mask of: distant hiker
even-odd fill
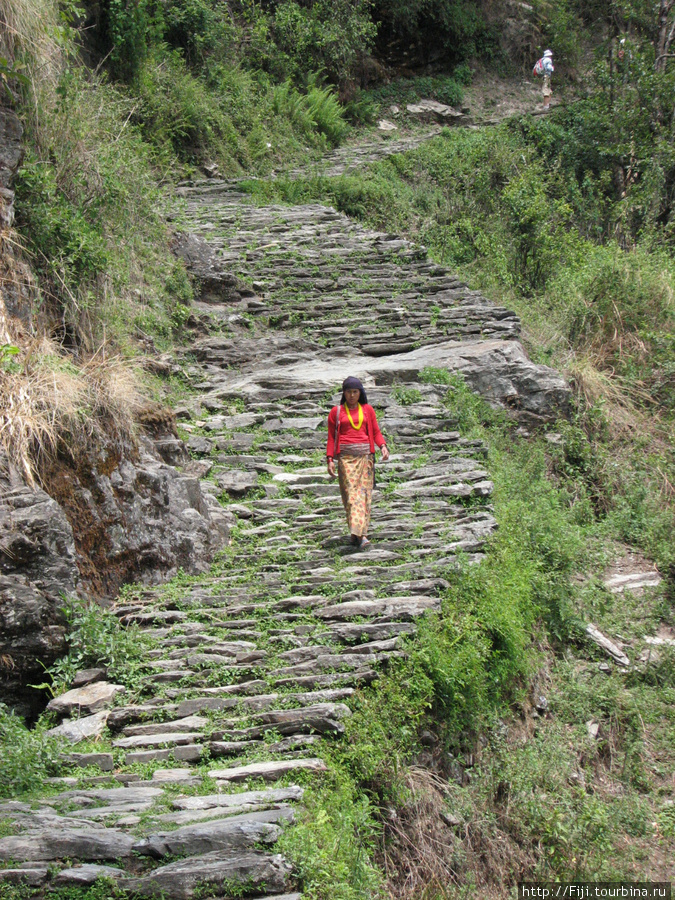
[[[338,475],[341,494],[351,534],[351,543],[361,549],[367,548],[370,543],[367,536],[370,519],[374,472],[375,444],[379,447],[384,461],[388,460],[390,454],[378,425],[374,409],[368,404],[365,390],[360,380],[354,377],[347,377],[343,383],[340,404],[332,408],[328,418],[327,462],[328,472],[332,479],[336,477],[335,459],[338,460]]]
[[[533,74],[537,76],[543,76],[543,85],[542,89],[543,99],[543,105],[546,110],[550,105],[550,99],[552,94],[551,83],[551,77],[554,71],[553,58],[552,50],[546,49],[543,56],[537,61],[533,69]]]

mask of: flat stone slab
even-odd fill
[[[291,866],[282,856],[251,852],[238,854],[225,850],[188,858],[156,869],[144,877],[121,881],[120,886],[141,897],[161,897],[167,900],[189,900],[205,896],[205,891],[213,893],[219,889],[230,894],[233,885],[245,885],[248,892],[258,889],[280,893],[288,887],[291,870]]]
[[[406,352],[373,358],[357,352],[334,359],[323,354],[320,360],[307,353],[301,362],[275,365],[272,359],[264,374],[223,374],[215,393],[227,387],[228,392],[253,399],[261,393],[260,379],[268,381],[273,377],[284,386],[286,394],[306,390],[308,385],[330,391],[344,378],[344,371],[359,371],[364,384],[372,380],[379,384],[389,383],[395,378],[405,381],[416,381],[422,368],[437,368],[463,374],[470,388],[482,394],[488,401],[517,408],[541,418],[548,419],[565,413],[569,406],[571,395],[570,388],[560,374],[549,367],[535,364],[529,360],[521,343],[515,340],[484,339],[480,340],[448,341],[424,346]]]
[[[299,893],[294,893],[290,894],[285,894],[281,895],[277,894],[273,896],[269,896],[262,898],[258,898],[258,900],[302,900],[302,895]]]
[[[253,849],[256,844],[274,844],[281,833],[281,829],[277,822],[283,818],[280,810],[270,810],[263,814],[244,814],[220,820],[188,825],[173,831],[152,833],[139,841],[133,847],[135,853],[159,859],[168,855],[182,856],[187,855],[192,856],[222,850],[237,852]]]
[[[226,492],[232,496],[239,497],[244,495],[257,486],[258,478],[256,473],[243,472],[239,471],[230,471],[216,475],[216,481],[221,490]]]
[[[255,791],[248,791],[236,793],[221,793],[208,795],[184,797],[180,797],[171,802],[174,808],[184,810],[201,810],[234,807],[240,807],[247,804],[273,804],[288,801],[297,801],[303,798],[304,789],[296,785],[288,786],[290,787]]]
[[[191,732],[169,732],[149,735],[140,735],[121,738],[113,741],[113,746],[121,748],[144,747],[160,747],[166,745],[174,746],[175,745],[191,744],[196,741],[203,740],[205,736],[203,733]]]
[[[101,878],[107,878],[118,879],[126,875],[125,871],[116,867],[95,865],[96,864],[86,864],[62,870],[54,877],[54,883],[58,885],[90,885]]]
[[[128,786],[116,788],[96,788],[80,790],[65,791],[44,802],[61,802],[66,801],[77,805],[84,806],[96,801],[117,805],[123,805],[144,804],[152,802],[163,794],[163,790],[159,787],[143,786]]]
[[[123,731],[124,736],[145,736],[158,734],[195,732],[196,730],[205,728],[209,724],[208,719],[194,715],[185,717],[173,721],[155,722],[144,724],[126,726]]]
[[[612,593],[621,593],[627,590],[630,591],[641,592],[647,587],[656,587],[660,585],[662,579],[658,572],[653,571],[624,574],[616,574],[606,579],[604,582],[605,587]]]
[[[196,785],[202,782],[201,776],[195,774],[193,769],[187,768],[175,768],[173,769],[158,769],[153,772],[152,781],[159,783],[175,784],[175,783]]]
[[[394,618],[409,618],[418,616],[428,611],[440,611],[441,603],[439,598],[424,595],[419,597],[400,597],[368,601],[352,601],[329,606],[316,611],[316,615],[321,618],[331,620],[338,620],[358,617],[371,618],[382,616]]]
[[[220,781],[236,782],[259,778],[264,780],[273,781],[299,770],[307,770],[317,772],[325,772],[327,768],[323,760],[316,758],[309,759],[286,760],[256,763],[243,766],[223,769],[214,769],[209,771],[210,777]]]
[[[156,821],[179,826],[200,823],[206,820],[215,821],[245,814],[251,818],[256,817],[256,821],[285,822],[293,822],[295,818],[295,811],[291,805],[284,803],[280,803],[272,806],[261,804],[257,805],[251,804],[239,806],[194,810],[185,810],[173,813],[165,813],[156,817]]]
[[[71,684],[71,688],[78,688],[96,681],[105,681],[107,673],[105,668],[96,667],[78,671],[75,675]]]
[[[70,765],[83,768],[90,766],[100,769],[101,771],[112,772],[114,768],[114,762],[112,753],[72,753],[63,756],[64,762]]]
[[[100,735],[105,729],[109,713],[105,710],[79,719],[65,720],[60,725],[48,730],[46,734],[55,737],[60,737],[64,738],[72,743],[76,743]]]
[[[35,866],[37,867],[14,868],[0,869],[0,884],[24,884],[33,887],[37,887],[43,884],[47,879],[50,870],[45,866]]]
[[[630,660],[616,644],[600,632],[598,628],[592,623],[587,623],[585,630],[587,636],[615,661],[619,665],[626,667],[630,666]]]
[[[134,840],[131,836],[112,829],[65,830],[56,828],[28,834],[13,836],[0,839],[0,860],[11,860],[40,861],[66,858],[88,860],[125,858],[131,855]]]
[[[61,695],[52,699],[47,705],[47,709],[61,715],[71,715],[75,711],[87,715],[92,714],[102,709],[109,707],[116,695],[125,692],[124,686],[102,681],[97,681],[78,688],[72,689]]]

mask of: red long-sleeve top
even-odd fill
[[[381,448],[386,442],[379,428],[374,409],[368,404],[363,404],[362,408],[364,419],[360,429],[354,428],[350,422],[344,405],[340,409],[339,431],[336,444],[336,426],[338,407],[333,407],[328,418],[327,458],[332,458],[338,455],[341,444],[370,443],[370,452],[374,453],[376,445]],[[358,425],[358,410],[350,413],[352,418]]]

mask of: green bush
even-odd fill
[[[54,274],[68,286],[76,286],[81,280],[94,278],[106,269],[109,259],[101,221],[86,216],[82,208],[75,205],[59,189],[56,170],[50,162],[37,160],[34,155],[30,155],[19,172],[16,185],[17,193],[17,225],[30,236],[32,247],[37,251],[36,268],[50,277]]]
[[[100,666],[106,667],[109,679],[133,689],[137,688],[143,669],[148,640],[136,626],[122,627],[113,613],[95,603],[71,599],[65,609],[67,628],[68,654],[52,665],[48,671],[55,692],[67,688],[76,672],[84,668]]]
[[[357,790],[353,782],[340,766],[333,764],[323,786],[318,789],[308,789],[303,798],[303,812],[295,827],[284,830],[279,842],[279,848],[293,863],[304,896],[322,898],[330,896],[336,900],[360,900],[378,895],[383,877],[371,861],[377,827],[376,810],[366,797]]]
[[[12,797],[33,790],[40,786],[45,777],[56,775],[59,769],[59,755],[63,748],[60,741],[45,734],[44,726],[29,731],[21,719],[0,702],[0,797]]]
[[[317,83],[311,83],[307,95],[306,102],[309,115],[319,133],[324,134],[331,144],[335,145],[339,144],[347,129],[342,110],[336,95],[332,88],[322,86]]]
[[[199,68],[203,67],[208,68],[209,60],[224,61],[232,51],[234,46],[241,35],[226,9],[216,0],[167,0],[162,7],[162,32],[163,38],[169,46],[182,51],[188,64]]]
[[[407,47],[419,45],[419,53],[424,59],[425,51],[443,49],[450,60],[457,62],[477,56],[495,55],[498,51],[497,33],[486,22],[480,5],[467,0],[374,0],[374,18],[381,23],[380,39],[395,39]]]
[[[369,15],[370,3],[366,0],[315,0],[310,4],[302,4],[293,0],[282,0],[275,4],[273,13],[270,18],[270,34],[274,42],[274,51],[271,63],[278,74],[296,79],[315,71],[323,71],[333,83],[341,83],[352,79],[360,58],[368,51],[375,37],[376,27]]]
[[[102,0],[98,9],[97,36],[101,55],[108,58],[111,72],[115,78],[129,83],[134,81],[138,75],[147,53],[154,29],[155,21],[149,0]]]
[[[464,96],[463,86],[471,82],[471,71],[468,66],[464,65],[455,69],[455,73],[459,71],[459,76],[421,76],[410,79],[397,79],[388,84],[379,85],[367,91],[366,96],[376,102],[383,104],[415,102],[420,99],[434,99],[452,106],[460,106]]]
[[[311,76],[307,94],[302,93],[289,81],[274,88],[272,106],[276,115],[285,117],[302,133],[310,139],[318,134],[323,135],[332,144],[337,145],[344,135],[348,127],[344,119],[342,108],[333,89],[320,84],[317,76]]]
[[[222,100],[201,81],[188,71],[179,53],[175,52],[153,56],[147,63],[140,74],[138,87],[141,104],[135,116],[145,139],[150,143],[158,147],[168,162],[175,153],[182,161],[207,159],[212,155],[219,159],[232,159],[236,164],[244,165],[249,162],[248,148],[223,108]]]
[[[37,85],[33,101],[41,110],[39,117],[27,116],[27,133],[32,149],[17,179],[17,228],[34,259],[47,309],[77,335],[78,342],[91,349],[102,340],[104,328],[107,336],[126,344],[139,293],[166,318],[166,279],[175,264],[168,247],[168,232],[162,217],[163,201],[151,163],[151,151],[131,122],[135,105],[113,87],[79,70],[72,70],[55,86],[64,88],[58,95],[49,84]]]

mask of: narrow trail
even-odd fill
[[[343,735],[356,691],[381,676],[414,636],[420,616],[440,609],[442,594],[457,567],[477,562],[497,524],[493,515],[486,446],[463,437],[444,403],[447,373],[461,373],[471,387],[534,418],[549,415],[565,405],[569,391],[557,372],[530,363],[518,341],[519,320],[426,258],[425,250],[397,237],[373,232],[322,205],[258,208],[228,184],[211,181],[182,188],[191,236],[182,251],[203,286],[196,312],[209,326],[181,361],[198,391],[178,412],[193,458],[188,470],[202,478],[202,487],[227,498],[234,522],[229,546],[212,572],[183,586],[142,590],[114,611],[124,625],[136,624],[150,642],[137,695],[117,693],[112,706],[102,710],[92,698],[100,681],[57,699],[61,714],[72,713],[99,741],[71,761],[86,768],[82,777],[58,780],[38,802],[0,804],[0,817],[10,830],[0,841],[0,884],[26,882],[42,895],[55,885],[87,884],[104,874],[138,896],[176,898],[245,896],[300,900],[291,864],[274,850],[278,837],[302,812],[303,789],[324,771],[326,746]],[[338,489],[325,472],[325,420],[340,381],[349,373],[362,376],[393,454],[388,464],[378,464],[370,552],[358,552],[349,545]]]

